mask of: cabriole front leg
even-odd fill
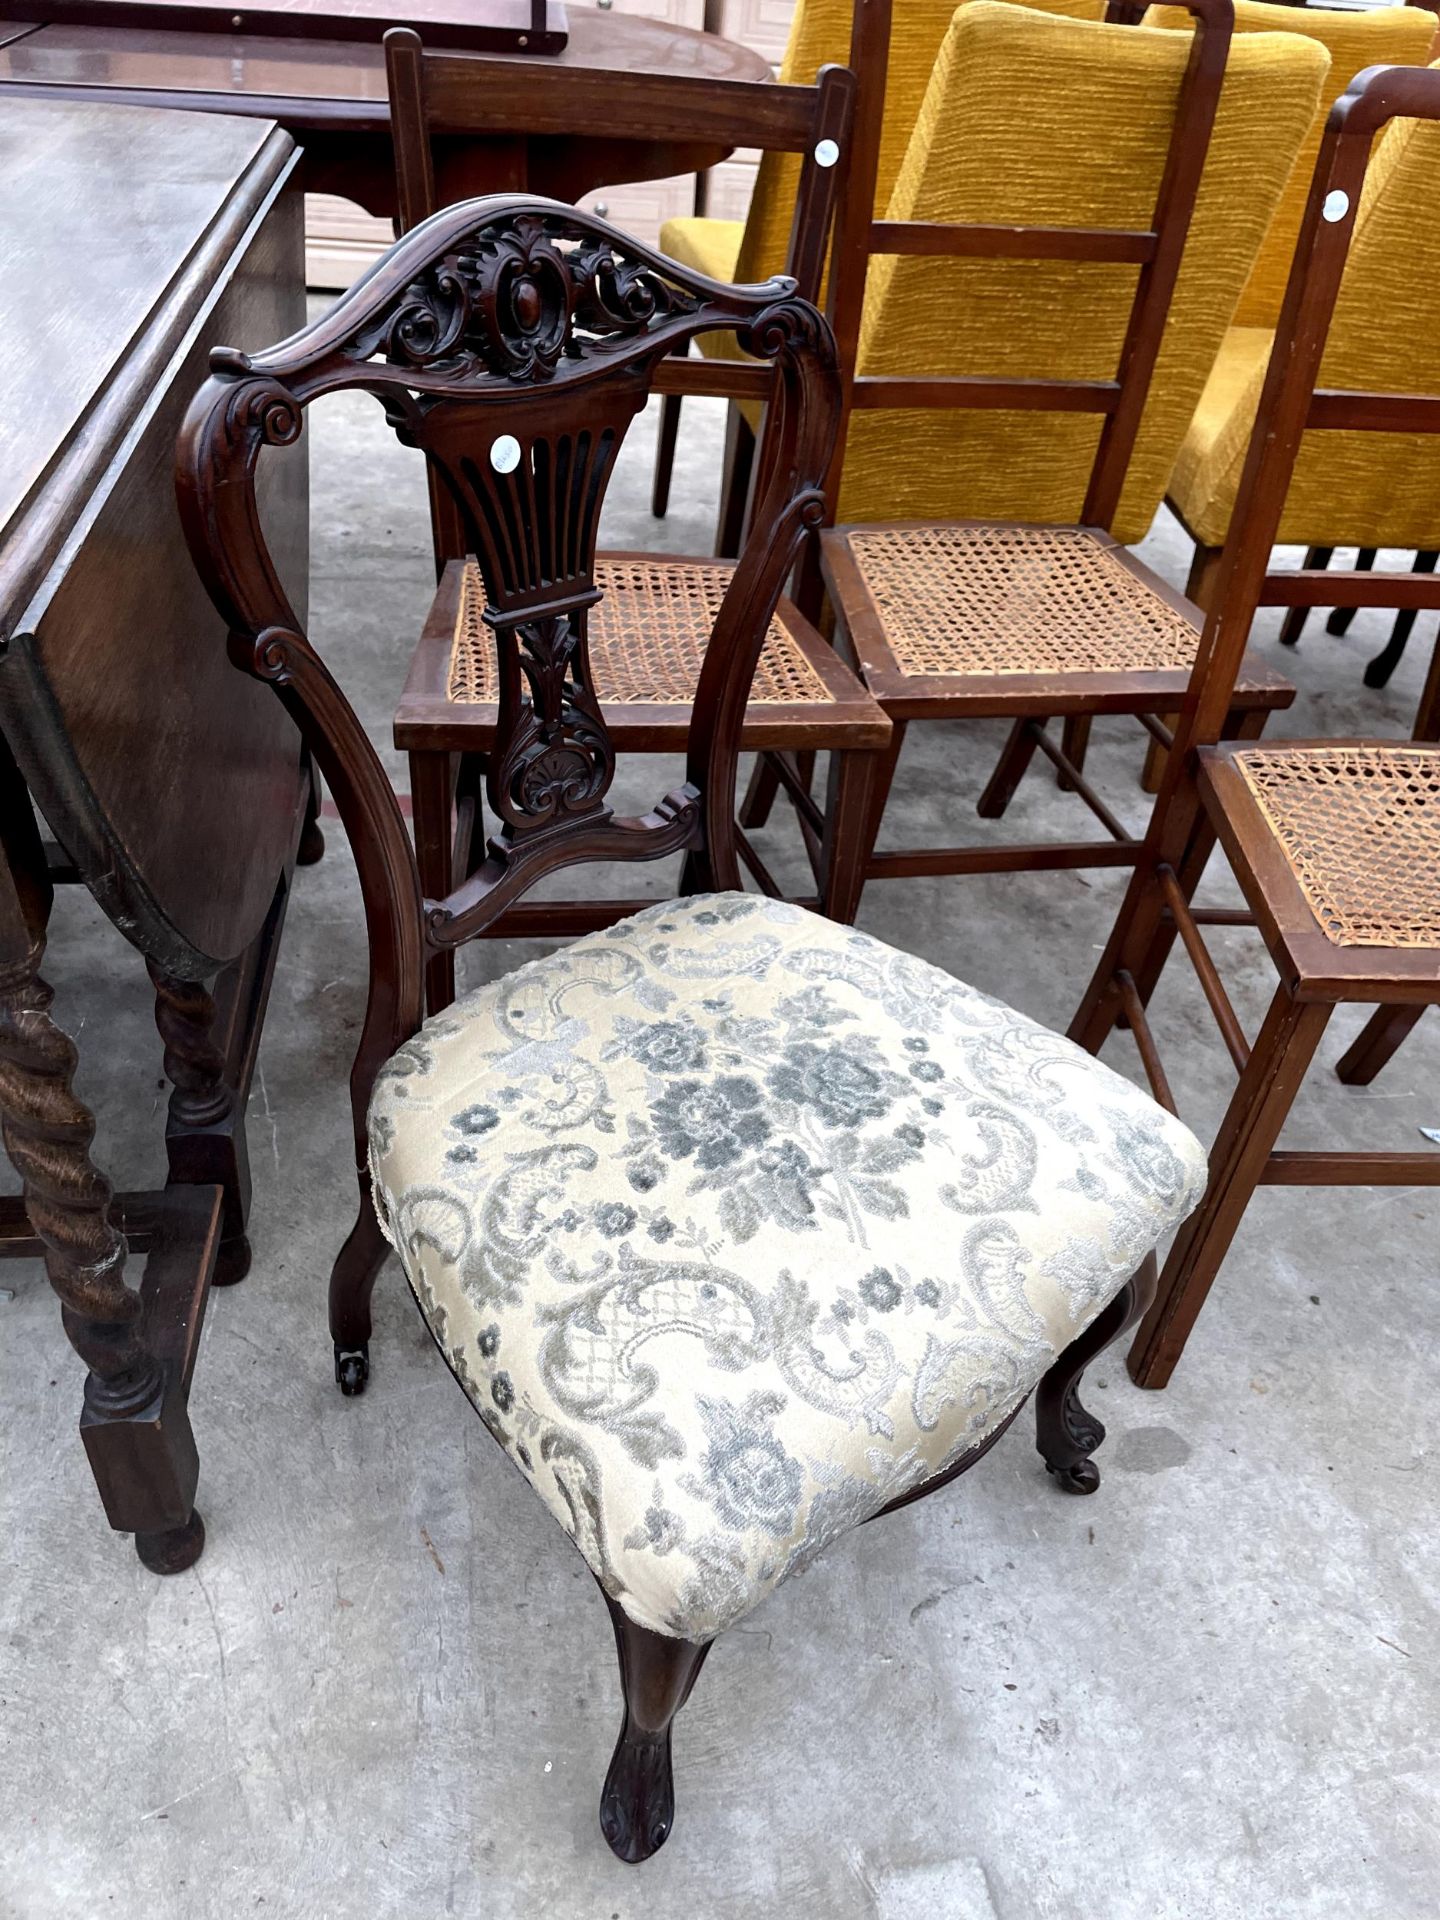
[[[1085,1369],[1140,1318],[1152,1301],[1157,1285],[1157,1261],[1153,1251],[1134,1275],[1090,1326],[1062,1352],[1042,1379],[1036,1393],[1037,1447],[1049,1472],[1064,1491],[1074,1494],[1092,1494],[1100,1484],[1099,1469],[1093,1457],[1107,1436],[1103,1423],[1086,1409],[1079,1398],[1079,1388]]]
[[[670,1738],[674,1719],[687,1700],[712,1643],[698,1643],[664,1636],[635,1624],[607,1594],[606,1599],[615,1633],[624,1700],[622,1730],[605,1779],[600,1805],[600,1826],[607,1843],[620,1859],[633,1865],[651,1857],[667,1840],[675,1818]]]
[[[110,1220],[111,1186],[90,1157],[95,1120],[71,1087],[78,1056],[72,1041],[51,1019],[52,990],[38,977],[39,945],[26,960],[0,970],[0,1128],[9,1157],[21,1177],[29,1223],[44,1246],[47,1276],[61,1303],[65,1335],[88,1368],[80,1430],[108,1519],[115,1529],[134,1532],[140,1559],[155,1572],[176,1572],[197,1560],[204,1544],[204,1526],[194,1508],[198,1460],[181,1381],[175,1369],[163,1367],[146,1341],[142,1297],[125,1282],[126,1242]]]

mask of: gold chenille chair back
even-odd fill
[[[1235,31],[1238,36],[1284,32],[1308,38],[1324,47],[1330,58],[1329,78],[1320,107],[1299,150],[1267,232],[1254,261],[1234,317],[1234,326],[1274,328],[1281,306],[1320,143],[1327,111],[1358,73],[1375,64],[1422,65],[1431,58],[1437,30],[1436,14],[1418,6],[1396,5],[1361,11],[1270,3],[1266,0],[1235,0]],[[1183,6],[1151,6],[1145,16],[1145,25],[1189,31],[1190,19]]]
[[[1294,169],[1180,451],[1169,487],[1170,505],[1195,540],[1194,592],[1207,594],[1228,525],[1269,357],[1271,340],[1323,126],[1318,115]],[[1326,380],[1354,387],[1430,392],[1437,321],[1433,271],[1423,267],[1433,235],[1433,203],[1415,177],[1414,154],[1404,176],[1415,183],[1408,195],[1391,192],[1386,177],[1409,138],[1393,127],[1380,143],[1367,180],[1367,205],[1384,205],[1384,216],[1357,239],[1327,345]],[[1281,519],[1280,540],[1307,545],[1309,567],[1324,568],[1336,548],[1358,546],[1366,570],[1381,548],[1417,549],[1421,570],[1434,566],[1440,535],[1440,449],[1423,436],[1312,434],[1303,447]],[[1437,51],[1435,14],[1419,7],[1394,6],[1363,13],[1238,2],[1237,27],[1249,33],[1267,29],[1272,21],[1326,46],[1332,57],[1326,107],[1361,70],[1375,64],[1422,65]],[[1372,688],[1384,687],[1402,655],[1416,616],[1409,608],[1398,613],[1390,643],[1366,666],[1365,681]],[[1307,609],[1289,611],[1279,637],[1288,646],[1300,641]],[[1375,328],[1373,313],[1393,307],[1404,316],[1399,330]],[[1352,604],[1330,614],[1330,633],[1345,633],[1357,610]],[[1398,276],[1398,304],[1388,301],[1390,275]],[[1158,9],[1167,24],[1173,9]]]
[[[863,0],[797,0],[779,73],[780,84],[807,85],[825,64],[852,65],[862,90],[872,83],[879,65],[887,66],[874,203],[882,212],[899,171],[939,51],[955,11],[956,0],[906,0],[896,11],[886,64],[884,20]],[[673,218],[660,229],[660,250],[684,265],[718,280],[752,283],[792,268],[790,249],[801,156],[768,151],[760,156],[747,215],[743,221],[698,214]],[[733,402],[718,552],[731,553],[737,548],[760,409],[758,402]],[[652,503],[657,518],[667,511],[681,409],[679,395],[664,400]],[[702,342],[696,349],[711,358],[742,358],[734,342]],[[1098,8],[1104,0],[1072,0],[1072,4]]]
[[[1185,65],[1159,32],[995,7],[979,0],[957,15],[939,57],[888,207],[893,220],[1143,227],[1154,208]],[[1112,530],[1122,542],[1138,540],[1148,530],[1213,361],[1317,107],[1324,55],[1273,35],[1233,42],[1164,337]],[[890,255],[871,262],[856,369],[861,378],[918,374],[1091,379],[1114,373],[1124,340],[1139,267],[1090,260],[934,259]],[[1080,517],[1101,423],[1094,415],[960,408],[873,412],[852,418],[837,513],[842,521],[953,517],[1073,523]]]
[[[856,72],[859,91],[857,134],[868,120],[874,128],[875,151],[862,171],[874,171],[873,212],[883,216],[900,173],[942,47],[956,11],[957,0],[907,0],[890,10],[867,0],[798,0],[779,74],[781,84],[806,85],[825,63],[847,64]],[[666,222],[660,236],[661,251],[710,277],[750,282],[787,269],[800,157],[769,151],[761,156],[745,221],[686,215]],[[762,411],[756,402],[741,401],[732,406],[731,437],[723,495],[718,552],[733,553],[739,538],[754,435]],[[665,400],[652,505],[658,518],[666,513],[680,411],[678,395]],[[1104,17],[1105,0],[1012,0],[1015,5],[1096,21]],[[740,356],[733,343],[705,343],[697,350],[714,358]],[[883,69],[883,105],[878,109],[872,92]]]

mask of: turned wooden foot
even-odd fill
[[[670,1638],[636,1625],[607,1594],[606,1599],[615,1632],[625,1706],[621,1732],[603,1786],[599,1815],[601,1830],[613,1853],[633,1865],[651,1857],[667,1840],[675,1818],[670,1738],[674,1717],[686,1701],[711,1645]]]
[[[163,1532],[135,1534],[135,1544],[138,1557],[148,1570],[158,1575],[166,1576],[182,1572],[197,1562],[203,1551],[206,1537],[204,1524],[198,1509],[192,1509],[189,1519],[181,1526]]]

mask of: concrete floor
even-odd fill
[[[437,1358],[392,1266],[382,1278],[369,1394],[346,1402],[332,1385],[324,1279],[351,1212],[345,1079],[362,999],[363,941],[353,865],[333,822],[327,859],[299,877],[251,1111],[254,1273],[213,1303],[193,1399],[210,1545],[194,1571],[160,1582],[105,1528],[76,1434],[80,1377],[38,1265],[9,1266],[0,1311],[0,1913],[7,1920],[227,1920],[250,1913],[364,1920],[817,1916],[887,1920],[1231,1920],[1232,1915],[1417,1920],[1440,1911],[1435,1355],[1440,1346],[1434,1199],[1422,1191],[1263,1192],[1169,1392],[1142,1395],[1115,1354],[1095,1369],[1093,1401],[1112,1427],[1098,1496],[1067,1500],[1046,1482],[1025,1421],[955,1489],[850,1537],[726,1638],[678,1726],[678,1825],[663,1853],[639,1871],[615,1863],[596,1830],[597,1794],[619,1718],[612,1648],[601,1600],[575,1552],[486,1436]],[[315,631],[381,739],[428,592],[420,476],[364,401],[325,403],[314,435]],[[1055,1024],[1066,1023],[1115,907],[1113,874],[873,885],[861,923]],[[143,970],[83,897],[58,907],[48,974],[84,1051],[82,1089],[100,1112],[99,1154],[119,1185],[160,1178],[162,1093]],[[1374,1090],[1345,1091],[1330,1070],[1361,1016],[1341,1012],[1293,1126],[1294,1142],[1418,1146],[1417,1126],[1440,1122],[1440,1017],[1430,1016]],[[1314,631],[1291,662],[1303,697],[1277,731],[1337,734],[1408,728],[1431,625],[1387,693],[1366,693],[1358,673],[1389,619],[1367,614],[1343,644]],[[638,427],[608,515],[611,544],[708,551],[719,456],[719,411],[691,403],[671,520],[649,521],[650,425]],[[897,841],[976,824],[971,806],[998,744],[995,729],[933,728],[906,755],[886,830]],[[1184,965],[1175,965],[1157,1004],[1177,1092],[1199,1131],[1213,1128],[1229,1089],[1229,1067]],[[1140,825],[1138,730],[1100,727],[1093,760],[1111,797]],[[1073,837],[1076,805],[1033,774],[1005,831]],[[1271,974],[1251,935],[1223,933],[1243,1015],[1258,1025]],[[519,951],[490,945],[467,957],[472,981],[515,965]],[[1183,543],[1163,524],[1149,543],[1166,573],[1183,580]],[[779,818],[765,845],[798,883],[793,835]],[[631,791],[659,792],[661,769],[643,768]]]

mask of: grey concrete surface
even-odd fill
[[[393,1265],[381,1277],[371,1390],[348,1402],[332,1386],[324,1303],[326,1271],[352,1212],[344,1083],[362,1000],[363,936],[352,862],[333,821],[326,860],[299,877],[252,1106],[254,1273],[213,1303],[192,1401],[210,1545],[194,1571],[160,1582],[106,1529],[75,1432],[80,1378],[38,1265],[6,1267],[0,1316],[0,1914],[7,1920],[230,1920],[256,1914],[342,1920],[569,1920],[933,1920],[1426,1920],[1440,1909],[1435,1357],[1440,1348],[1434,1197],[1413,1191],[1262,1192],[1170,1390],[1141,1394],[1114,1353],[1093,1372],[1093,1403],[1112,1428],[1097,1496],[1068,1500],[1046,1482],[1025,1420],[953,1490],[852,1536],[767,1602],[719,1648],[677,1730],[678,1821],[671,1842],[646,1868],[622,1868],[600,1841],[595,1803],[620,1711],[608,1622],[575,1551],[486,1437],[434,1352]],[[364,401],[322,407],[313,440],[316,631],[381,741],[428,592],[420,475]],[[1056,1024],[1066,1023],[1114,911],[1115,876],[1065,874],[873,885],[862,924]],[[163,1091],[139,961],[82,898],[57,909],[50,966],[59,1015],[78,1035],[104,1163],[120,1185],[160,1178]],[[1369,1093],[1343,1090],[1330,1069],[1360,1017],[1342,1012],[1325,1043],[1292,1138],[1419,1148],[1418,1125],[1440,1123],[1440,1017],[1431,1016]],[[1277,731],[1341,734],[1407,728],[1433,623],[1387,693],[1366,693],[1358,675],[1388,616],[1363,615],[1345,643],[1312,632],[1291,662],[1303,695]],[[670,522],[647,515],[652,422],[637,427],[606,521],[613,544],[708,551],[720,455],[718,411],[691,404]],[[906,754],[886,831],[896,840],[977,826],[972,804],[999,744],[996,728],[934,727]],[[1183,964],[1174,965],[1156,1007],[1181,1103],[1203,1133],[1223,1110],[1230,1070]],[[1113,802],[1140,825],[1138,730],[1100,725],[1093,761]],[[1076,807],[1036,772],[1003,831],[1072,836]],[[1243,1015],[1258,1024],[1271,976],[1250,935],[1221,933]],[[794,834],[780,815],[764,841],[783,875],[800,879]],[[1171,578],[1184,579],[1184,543],[1162,522],[1149,546]],[[514,965],[519,949],[485,945],[466,957],[471,981]],[[646,767],[626,790],[657,792],[665,770]]]

